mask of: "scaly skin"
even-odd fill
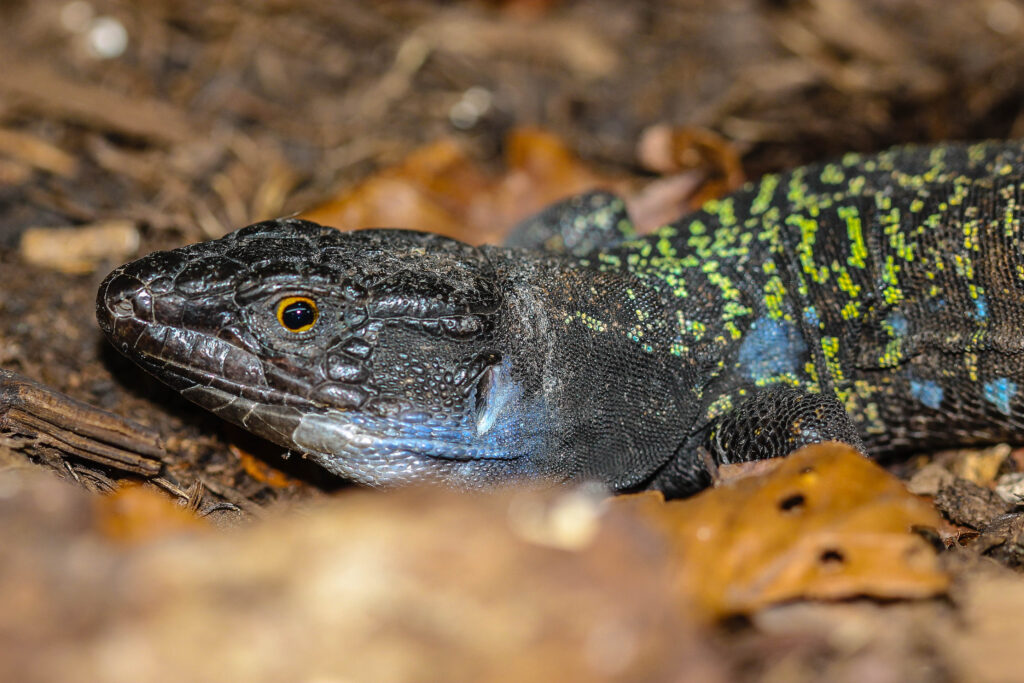
[[[151,255],[113,272],[99,289],[99,322],[118,349],[196,402],[288,448],[305,452],[331,471],[374,486],[432,479],[472,488],[519,477],[596,478],[616,489],[658,488],[677,496],[708,483],[707,464],[782,455],[806,443],[839,439],[875,454],[942,444],[1014,440],[1020,425],[1024,379],[1024,263],[1019,212],[1024,176],[1024,145],[1016,142],[897,149],[773,175],[645,237],[635,238],[619,200],[599,193],[568,200],[521,226],[507,247],[472,247],[444,238],[400,231],[342,233],[292,219],[256,224],[217,241]],[[289,332],[274,317],[278,302],[291,295],[314,299],[321,314],[309,331]]]

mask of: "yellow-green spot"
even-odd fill
[[[973,264],[970,258],[960,254],[955,254],[954,259],[956,274],[968,280],[973,280],[974,277]]]
[[[723,394],[714,400],[708,407],[705,417],[708,421],[721,416],[732,410],[733,406],[732,396],[728,394]]]
[[[835,381],[842,381],[844,378],[839,358],[839,352],[840,346],[838,338],[833,336],[823,336],[821,339],[821,346],[825,358],[827,371]]]
[[[828,277],[828,268],[817,266],[814,260],[814,248],[817,230],[819,226],[817,221],[797,215],[793,215],[786,218],[787,225],[797,225],[800,230],[801,237],[796,249],[803,271],[816,283],[824,283]]]
[[[698,320],[687,320],[683,321],[681,312],[678,314],[680,319],[679,324],[681,330],[693,336],[696,341],[702,339],[707,329],[705,324]]]
[[[602,262],[611,266],[617,267],[621,267],[621,259],[617,255],[605,253],[599,253],[598,257]]]
[[[784,317],[783,305],[785,300],[786,290],[780,275],[772,275],[764,285],[764,303],[770,317],[774,319],[779,319]]]
[[[890,339],[886,344],[884,348],[883,353],[878,360],[878,364],[880,368],[890,368],[895,367],[903,360],[902,343],[902,339]]]
[[[584,312],[576,311],[574,314],[566,319],[566,323],[570,322],[574,317],[581,322],[589,329],[596,332],[602,333],[606,331],[607,327],[604,322]]]
[[[718,272],[711,271],[706,273],[708,281],[719,287],[724,298],[730,300],[738,300],[740,297],[740,290],[736,288],[730,279]]]
[[[888,255],[882,273],[883,282],[887,285],[884,289],[883,293],[886,303],[890,305],[903,301],[904,295],[899,283],[898,274],[900,267],[895,261],[894,256]]]
[[[837,210],[839,217],[846,222],[847,230],[851,245],[851,254],[847,260],[849,265],[860,268],[864,268],[866,264],[865,259],[868,255],[863,236],[861,219],[859,213],[855,207],[839,207]]]
[[[753,313],[753,309],[748,306],[745,306],[735,301],[725,301],[722,313],[722,318],[727,321],[732,320],[738,317],[750,315]]]
[[[799,388],[802,384],[799,378],[791,371],[786,373],[778,374],[755,379],[754,384],[760,387],[773,385],[784,384]]]
[[[851,299],[857,299],[861,290],[861,286],[854,283],[847,269],[834,261],[831,268],[838,273],[837,282],[841,290],[848,294]]]
[[[810,360],[805,363],[804,370],[806,374],[810,377],[811,384],[806,388],[813,393],[818,393],[820,390],[820,381],[817,372],[817,368],[813,360]]]
[[[841,183],[845,180],[845,176],[840,166],[833,164],[826,164],[822,170],[820,177],[821,182],[825,184],[837,184]]]
[[[856,176],[850,179],[848,187],[850,195],[858,195],[862,194],[866,181],[865,177],[861,175],[862,176]]]
[[[771,174],[763,177],[758,186],[758,192],[750,208],[750,213],[755,216],[763,213],[771,207],[773,197],[779,182],[779,176],[775,174]]]

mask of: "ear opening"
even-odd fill
[[[486,434],[498,423],[500,418],[510,410],[514,409],[514,405],[522,396],[522,387],[511,378],[507,363],[500,361],[486,367],[476,385],[475,405],[476,425],[478,435]]]

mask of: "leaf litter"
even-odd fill
[[[7,611],[4,666],[68,665],[59,681],[90,671],[107,680],[134,680],[141,662],[158,677],[248,660],[279,680],[331,659],[258,660],[259,642],[291,643],[304,655],[301,624],[325,617],[324,643],[383,633],[348,653],[349,663],[400,681],[440,670],[452,674],[574,672],[579,680],[650,678],[817,680],[911,679],[1011,680],[1016,673],[1021,614],[1021,526],[1012,487],[1024,468],[1021,450],[909,460],[889,467],[908,479],[928,461],[946,550],[937,554],[904,523],[934,526],[937,521],[875,474],[812,486],[790,471],[788,489],[771,474],[728,482],[692,502],[645,501],[642,517],[606,511],[594,531],[565,512],[551,513],[575,532],[544,532],[544,510],[564,510],[561,503],[499,503],[492,513],[439,492],[411,494],[412,516],[397,497],[355,495],[361,512],[322,509],[325,482],[257,446],[233,449],[240,437],[107,356],[102,365],[90,310],[96,278],[125,256],[114,248],[69,261],[80,276],[24,263],[14,248],[28,227],[96,226],[122,220],[139,230],[141,252],[220,234],[243,223],[342,202],[338,227],[385,225],[430,228],[474,241],[495,240],[524,214],[556,198],[597,186],[623,192],[637,221],[654,227],[750,176],[843,152],[909,141],[1021,135],[1021,12],[1014,2],[949,2],[939,14],[925,2],[712,3],[650,9],[619,3],[454,3],[321,3],[275,0],[257,8],[242,3],[158,2],[132,6],[97,0],[98,16],[117,16],[129,32],[125,59],[100,59],[54,27],[62,2],[42,0],[3,8],[8,37],[0,83],[0,291],[0,362],[78,397],[157,427],[177,459],[171,468],[183,507],[151,505],[131,491],[98,504],[118,505],[113,525],[69,489],[0,482],[5,547],[14,549],[0,584]],[[59,457],[45,460],[70,480],[102,482],[104,491],[125,482],[115,474]],[[4,477],[31,471],[20,442],[0,435]],[[385,585],[388,609],[324,598]],[[188,532],[192,508],[217,525],[246,525],[240,536]],[[473,659],[431,660],[440,643],[479,645]],[[689,548],[709,531],[691,521],[704,516],[716,540],[710,553]],[[295,551],[302,545],[345,560],[335,565]],[[422,582],[381,569],[433,570]],[[194,656],[162,656],[191,637]],[[530,535],[511,522],[532,505]],[[621,534],[622,553],[601,544],[605,533]],[[552,564],[524,549],[536,546],[563,558]],[[673,611],[643,612],[671,594]],[[707,614],[745,617],[708,627]],[[365,543],[386,528],[392,547]],[[407,548],[382,568],[380,551]],[[246,513],[216,508],[225,499]],[[263,516],[281,525],[244,524]]]

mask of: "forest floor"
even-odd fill
[[[0,432],[0,678],[7,680],[652,680],[1024,680],[1017,655],[1024,631],[1023,526],[993,490],[1024,467],[1024,455],[1007,447],[916,456],[890,467],[943,513],[929,539],[941,582],[897,584],[884,567],[830,601],[804,584],[785,600],[708,613],[687,599],[669,600],[674,552],[636,516],[600,513],[586,493],[506,493],[484,499],[437,491],[370,493],[351,487],[202,411],[135,369],[104,341],[93,318],[97,285],[111,268],[144,253],[222,235],[257,220],[299,213],[339,227],[391,226],[435,230],[473,242],[496,242],[518,219],[560,197],[598,185],[624,193],[641,223],[652,226],[761,174],[850,152],[943,140],[1024,137],[1024,4],[1009,0],[900,0],[680,0],[673,2],[514,0],[480,2],[259,0],[20,0],[0,6],[0,365],[65,396],[134,421],[160,438],[159,478],[71,453],[38,435]],[[590,545],[559,526],[564,515]]]

